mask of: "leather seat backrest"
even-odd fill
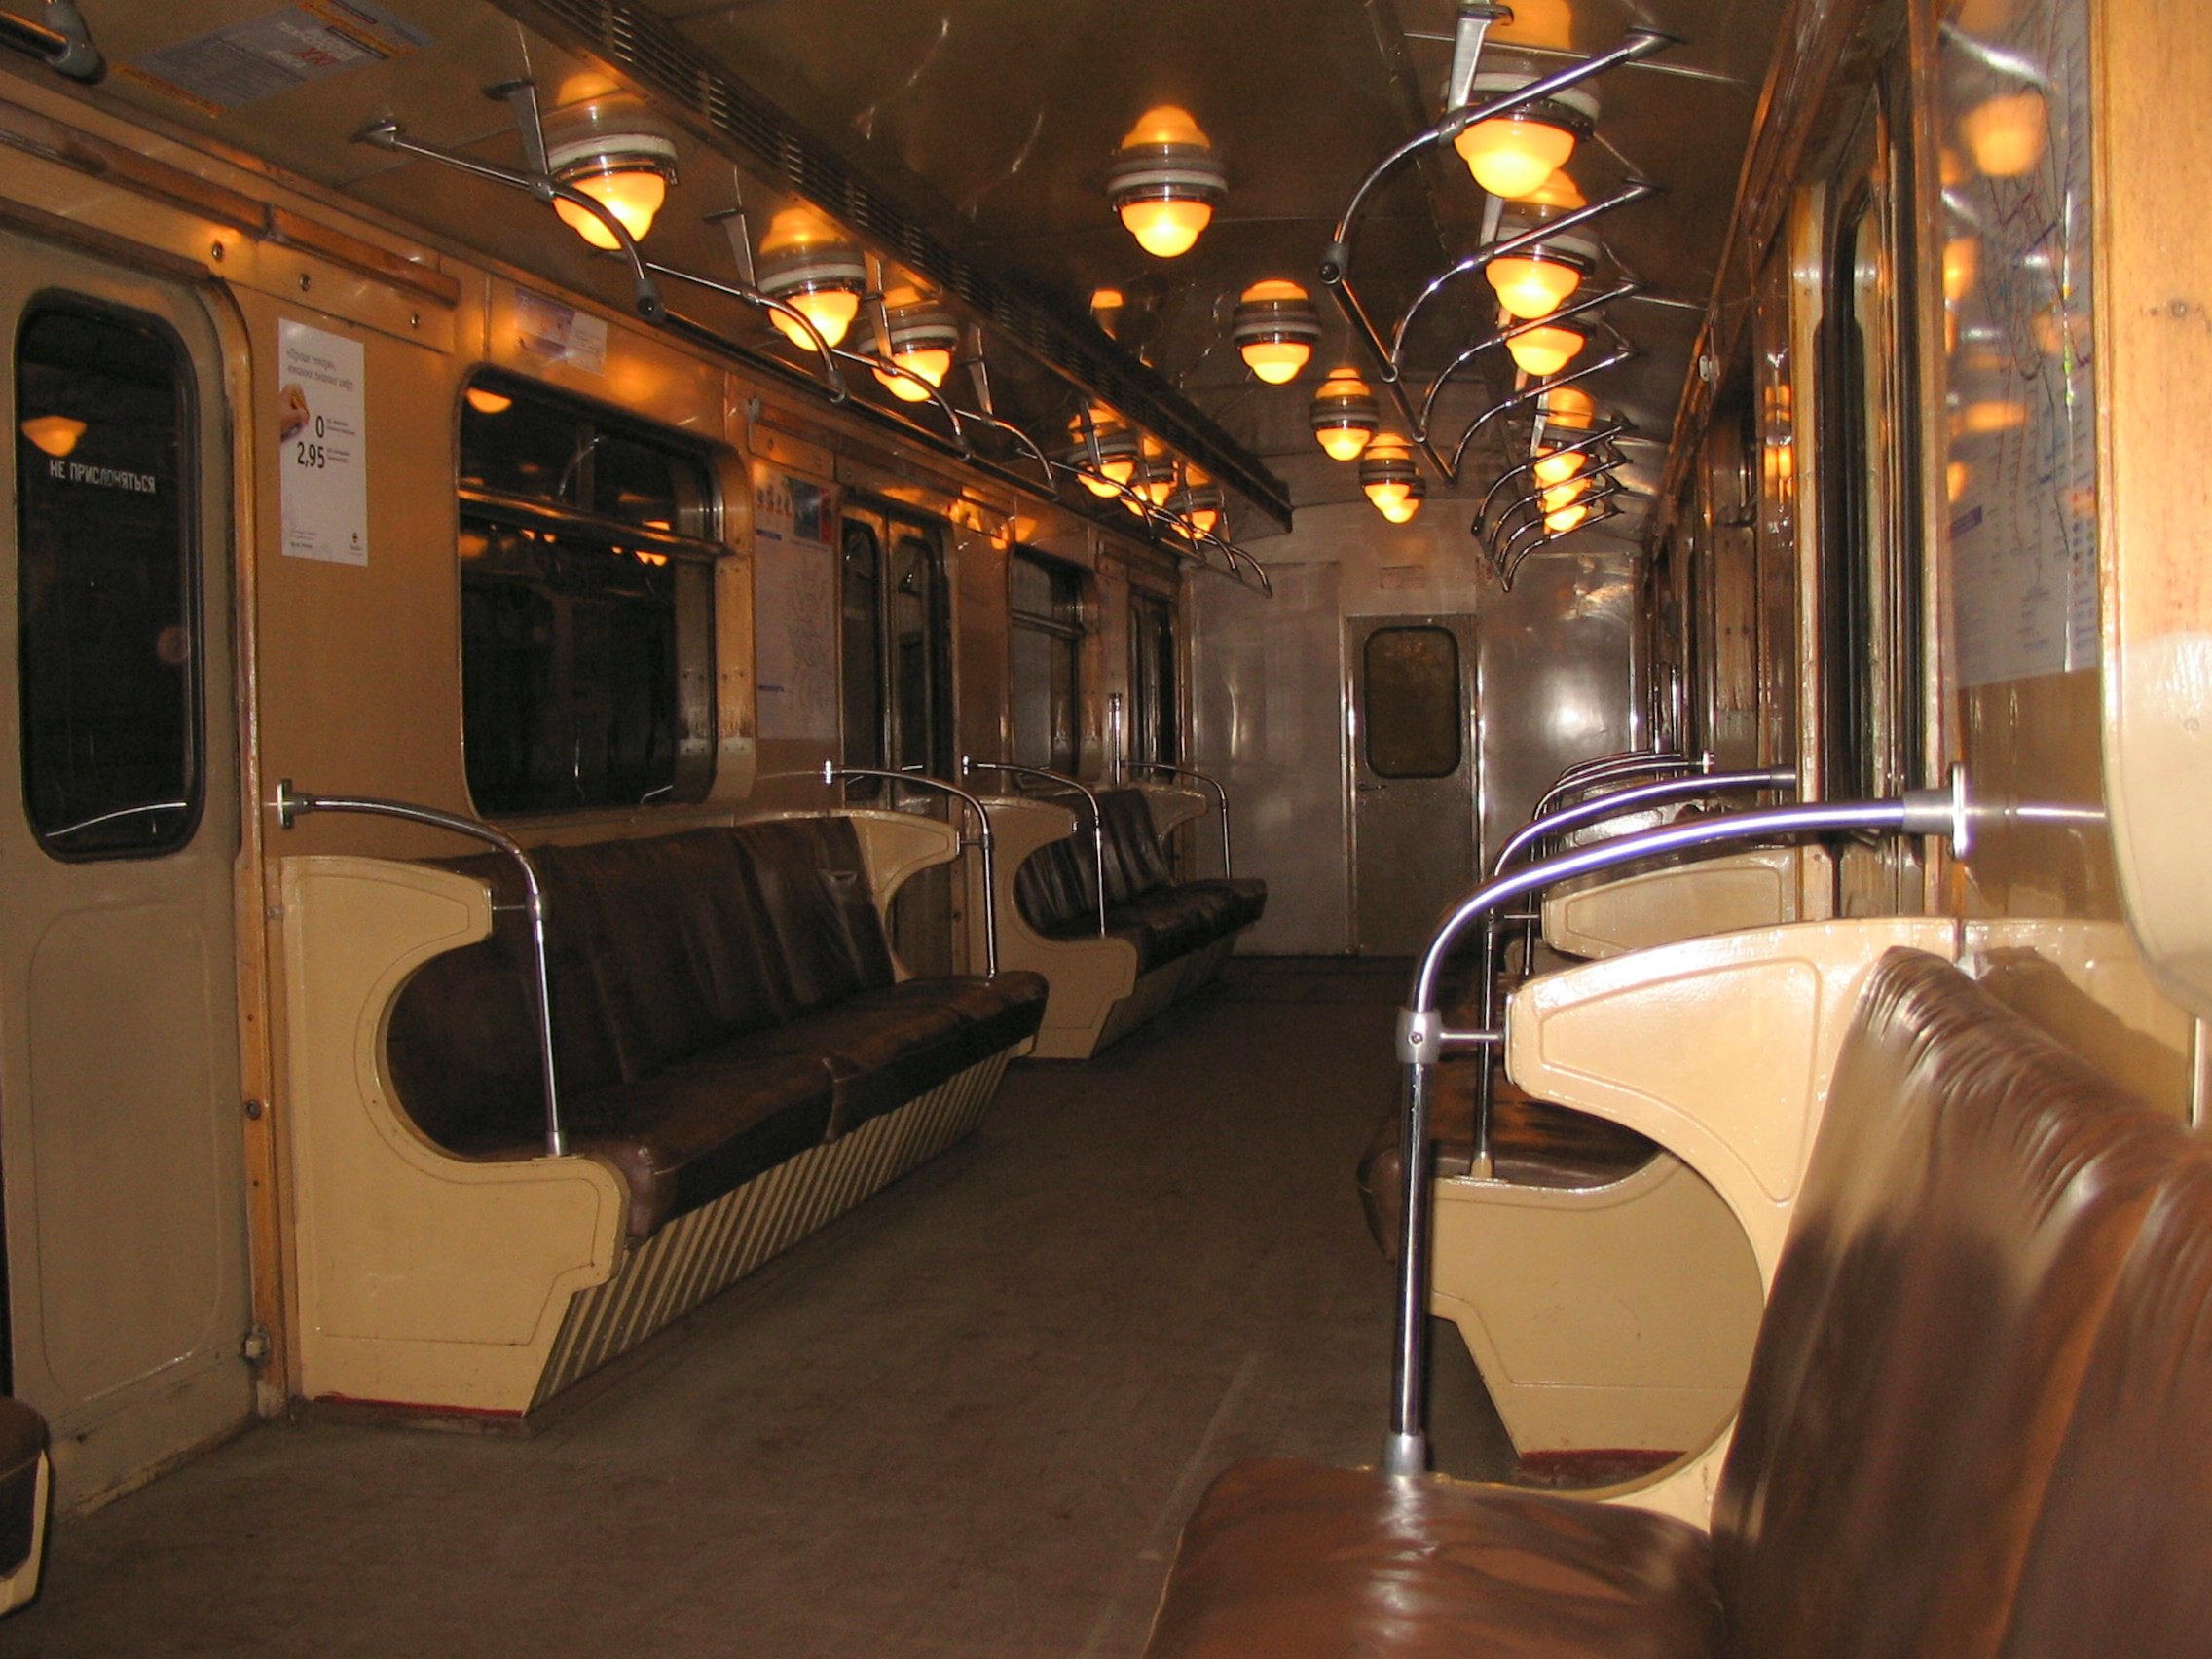
[[[1110,902],[1119,903],[1173,884],[1172,871],[1154,828],[1150,806],[1143,793],[1131,788],[1101,793],[1100,805],[1107,831],[1109,889]]]
[[[534,849],[546,902],[549,977],[557,1074],[564,1093],[579,1094],[645,1077],[721,1042],[783,1022],[894,978],[889,950],[869,891],[857,834],[844,818],[823,817],[697,830],[671,836]],[[387,1028],[386,1058],[400,1103],[432,1141],[464,1152],[535,1139],[543,1122],[530,953],[520,876],[512,861],[495,853],[444,865],[488,883],[499,909],[492,939],[426,962],[396,998]]]
[[[489,885],[497,912],[490,939],[432,959],[418,970],[394,1000],[387,1026],[386,1062],[395,1093],[408,1115],[428,1139],[454,1150],[470,1151],[526,1142],[543,1129],[543,1098],[538,1066],[534,979],[521,878],[511,859],[491,853],[439,864]],[[548,960],[557,1073],[563,1089],[579,1092],[620,1082],[620,1061],[590,957],[565,923],[557,899],[548,899]]]
[[[892,984],[895,977],[889,946],[867,881],[858,836],[850,821],[836,816],[759,820],[729,830],[743,856],[783,977],[785,992],[793,1014],[830,1006],[859,991]]]
[[[1081,924],[1095,925],[1097,908],[1094,849],[1088,825],[1083,823],[1074,833],[1037,848],[1016,871],[1014,890],[1016,906],[1025,922],[1035,931],[1047,935]]]
[[[2005,1659],[2085,1659],[2203,1652],[2212,1636],[2212,1148],[2199,1141],[2194,1166],[2168,1188],[2142,1232],[2100,1330],[2021,1575],[2021,1587],[2003,1651]]]
[[[1849,1655],[1994,1656],[2031,1530],[2095,1328],[2157,1188],[2187,1145],[2174,1122],[2136,1108],[2112,1085],[1938,960],[1900,950],[1877,967],[1846,1042],[1758,1342],[1714,1515],[1714,1559],[1734,1654],[1813,1659]]]

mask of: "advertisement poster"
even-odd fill
[[[825,485],[792,476],[760,461],[753,471],[756,543],[755,573],[758,734],[764,739],[833,740],[837,734],[836,624],[837,620],[836,559],[830,542],[830,492]]]
[[[364,350],[359,342],[298,323],[284,321],[279,328],[277,417],[281,488],[282,551],[285,555],[359,566],[368,563]]]

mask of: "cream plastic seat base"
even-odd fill
[[[307,1397],[452,1413],[520,1417],[974,1129],[995,1090],[1011,1052],[993,1055],[848,1135],[805,1152],[635,1243],[626,1236],[628,1187],[612,1167],[587,1155],[499,1161],[459,1158],[426,1139],[395,1101],[382,1059],[390,1003],[423,962],[488,937],[494,920],[486,885],[459,873],[389,860],[311,855],[282,861],[289,1065],[285,1102],[291,1173],[298,1390]],[[958,834],[940,821],[896,813],[854,813],[879,906],[887,906],[905,875],[958,856]]]
[[[984,797],[995,839],[996,906],[1001,966],[1037,972],[1050,982],[1050,999],[1032,1053],[1037,1058],[1088,1060],[1211,978],[1234,947],[1235,936],[1139,976],[1137,949],[1124,940],[1107,936],[1053,940],[1038,933],[1022,918],[1014,887],[1020,866],[1037,849],[1072,834],[1091,832],[1077,811],[1052,801],[1023,796]],[[1161,836],[1208,809],[1207,799],[1197,791],[1141,786],[1156,830]],[[981,913],[980,870],[971,870],[970,910]]]
[[[1642,1451],[1683,1452],[1708,1445],[1733,1412],[1764,1300],[1749,1243],[1713,1189],[1672,1155],[1660,1153],[1625,1179],[1598,1186],[1561,1189],[1465,1176],[1436,1182],[1430,1309],[1457,1326],[1518,1453]]]
[[[1819,919],[1826,908],[1805,903],[1812,873],[1825,888],[1825,868],[1808,873],[1806,861],[1825,859],[1818,848],[1772,847],[1707,858],[1611,879],[1591,878],[1563,885],[1542,902],[1542,938],[1556,950],[1592,961],[1721,933]]]
[[[1960,925],[1950,919],[1878,918],[1793,924],[1681,941],[1547,974],[1521,985],[1507,1003],[1505,1071],[1529,1095],[1626,1125],[1658,1143],[1663,1156],[1618,1187],[1555,1192],[1489,1181],[1439,1181],[1431,1309],[1458,1326],[1518,1445],[1681,1450],[1683,1459],[1653,1476],[1604,1493],[1703,1523],[1753,1339],[1838,1051],[1865,977],[1886,950],[1899,944],[1957,960]]]

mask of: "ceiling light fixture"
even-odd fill
[[[1123,140],[1108,179],[1109,200],[1124,224],[1146,251],[1158,258],[1174,258],[1189,250],[1209,222],[1215,207],[1226,197],[1227,177],[1204,132],[1186,110],[1165,104],[1148,111]]]
[[[1578,140],[1593,131],[1599,108],[1596,98],[1583,90],[1566,90],[1463,129],[1452,142],[1477,183],[1485,190],[1505,200],[1521,200],[1535,194],[1569,160]],[[1472,82],[1471,104],[1492,104],[1531,85],[1534,77],[1510,73],[1478,74]]]
[[[2047,147],[2048,116],[2045,95],[2033,88],[1993,95],[1959,117],[1959,130],[1980,173],[1990,177],[2018,177],[2034,169]]]
[[[1187,523],[1198,535],[1211,535],[1218,531],[1225,501],[1224,492],[1202,469],[1186,464],[1183,484],[1165,502],[1166,510]]]
[[[19,428],[23,436],[38,449],[50,457],[59,459],[71,455],[88,427],[85,422],[57,414],[48,414],[21,421]]]
[[[1081,414],[1070,422],[1070,433],[1075,443],[1067,455],[1085,488],[1102,499],[1120,497],[1133,474],[1139,452],[1138,437],[1108,410],[1092,409],[1088,436]]]
[[[1416,516],[1426,494],[1426,488],[1423,480],[1417,475],[1408,485],[1404,494],[1387,501],[1377,503],[1378,509],[1385,520],[1394,525],[1405,525]]]
[[[1403,502],[1419,477],[1407,441],[1393,433],[1379,433],[1371,439],[1359,461],[1359,482],[1372,504],[1385,513]]]
[[[1589,392],[1578,387],[1568,386],[1548,390],[1538,401],[1538,419],[1541,424],[1578,431],[1587,431],[1595,425],[1597,415],[1595,401]]]
[[[1532,321],[1546,316],[1568,300],[1598,261],[1598,245],[1582,238],[1563,235],[1531,245],[1516,253],[1492,260],[1484,267],[1486,276],[1503,307],[1517,318]]]
[[[839,345],[858,314],[861,298],[866,287],[866,270],[862,251],[843,231],[813,207],[802,203],[775,213],[760,244],[756,283],[762,293],[785,302],[805,316],[830,348]],[[811,350],[815,345],[793,319],[779,312],[770,312],[770,322],[793,344]]]
[[[1175,462],[1164,445],[1148,434],[1140,434],[1138,459],[1126,482],[1155,507],[1163,505],[1177,486]]]
[[[1354,368],[1344,366],[1331,371],[1316,391],[1309,409],[1309,420],[1318,443],[1332,459],[1342,461],[1354,461],[1363,453],[1379,424],[1379,408],[1373,393]]]
[[[1272,385],[1288,384],[1305,367],[1320,335],[1319,320],[1305,287],[1285,279],[1265,279],[1243,290],[1233,315],[1231,336],[1247,367],[1260,381]]]
[[[1556,374],[1581,352],[1588,341],[1588,334],[1580,325],[1570,322],[1545,323],[1508,335],[1506,344],[1515,363],[1523,372],[1539,379]]]
[[[1583,470],[1588,458],[1586,452],[1558,449],[1548,449],[1540,452],[1539,457],[1531,470],[1538,483],[1548,486],[1562,484]]]
[[[928,401],[929,388],[940,387],[952,366],[961,332],[953,316],[909,290],[892,297],[908,303],[887,305],[883,322],[889,361],[907,372],[902,375],[879,368],[873,370],[876,379],[899,399],[911,403]]]
[[[1541,493],[1540,508],[1548,515],[1563,510],[1589,491],[1593,481],[1589,475],[1570,478],[1565,482],[1545,488]]]
[[[614,93],[549,112],[544,121],[546,169],[555,180],[594,199],[608,209],[634,240],[644,240],[677,176],[677,149],[672,139],[656,128],[636,99]],[[593,212],[574,202],[555,198],[554,206],[561,219],[595,248],[611,251],[620,246],[615,236]]]

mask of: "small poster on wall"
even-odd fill
[[[758,732],[761,738],[828,742],[837,737],[836,615],[837,611],[836,558],[831,542],[830,490],[824,484],[793,476],[757,461],[753,467],[755,540],[755,597]]]
[[[280,474],[282,551],[290,556],[361,566],[367,563],[365,419],[365,356],[360,342],[292,321],[279,326],[276,413]]]

